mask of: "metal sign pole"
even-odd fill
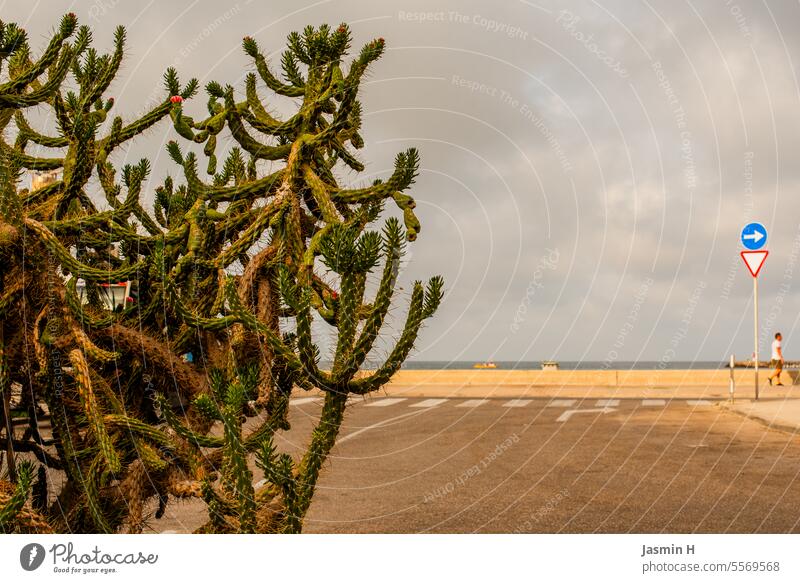
[[[733,403],[735,399],[735,355],[731,354],[729,363],[730,379],[729,390],[731,403]]]
[[[740,254],[753,278],[754,291],[753,295],[754,309],[754,388],[755,400],[759,399],[759,390],[758,377],[759,369],[758,336],[758,275],[769,253],[764,247],[767,241],[767,231],[763,224],[756,222],[751,222],[744,226],[740,236],[741,244],[745,249]]]
[[[758,400],[759,396],[759,386],[758,379],[759,367],[758,324],[758,277],[753,277],[754,287],[754,367],[755,375],[754,373],[755,385],[755,400]]]

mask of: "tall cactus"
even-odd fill
[[[143,501],[156,496],[161,514],[170,497],[200,496],[209,507],[209,520],[202,532],[299,532],[321,470],[336,440],[350,394],[368,394],[386,383],[409,355],[423,321],[434,313],[442,297],[442,278],[414,284],[406,322],[387,360],[373,372],[361,370],[383,326],[391,301],[406,240],[413,241],[420,229],[412,198],[405,193],[418,172],[417,150],[399,153],[392,176],[363,189],[341,188],[335,175],[341,167],[364,170],[350,148],[361,148],[361,109],[356,97],[366,68],[385,50],[383,38],[368,43],[346,68],[343,62],[352,41],[348,26],[312,28],[290,35],[282,58],[283,80],[274,75],[253,38],[242,43],[264,85],[273,93],[303,99],[296,114],[284,121],[271,116],[259,95],[256,74],[246,77],[244,98],[237,102],[233,87],[208,83],[207,117],[197,121],[184,112],[184,101],[195,93],[196,81],[181,89],[175,71],[166,71],[167,98],[142,118],[126,125],[117,117],[104,137],[98,134],[114,101],[102,97],[123,60],[124,30],[118,28],[113,54],[100,56],[90,47],[91,35],[68,15],[39,61],[31,62],[23,33],[12,25],[0,27],[0,57],[10,60],[11,83],[0,87],[0,121],[16,126],[16,143],[0,142],[0,253],[10,266],[1,279],[0,312],[9,361],[22,365],[0,370],[4,386],[20,383],[31,413],[29,429],[13,445],[66,474],[66,484],[45,513],[55,530],[139,532],[144,526]],[[123,168],[119,184],[110,157],[115,148],[168,115],[179,137],[204,147],[206,179],[201,178],[196,153],[172,141],[168,154],[181,168],[182,180],[167,178],[157,190],[152,214],[141,205],[142,188],[150,168],[146,161]],[[288,402],[293,389],[322,391],[325,403],[305,454],[296,460],[275,450],[274,433],[289,429]],[[99,301],[100,285],[134,278],[139,301],[117,313],[105,311]],[[338,333],[330,370],[323,370],[312,333],[313,320],[322,319]],[[55,138],[32,128],[23,113],[36,103],[51,106],[59,128]],[[61,170],[63,178],[30,192],[17,190],[20,170]],[[54,451],[40,433],[34,410],[40,399],[50,407]],[[388,198],[400,209],[406,227],[392,217],[378,230],[371,229]],[[25,152],[30,143],[65,150],[62,158],[41,158]],[[96,175],[109,210],[99,210],[87,187]],[[218,169],[218,139],[224,132],[236,142]],[[253,456],[264,477],[257,488],[248,462]],[[263,419],[253,431],[245,432],[242,419],[258,415]],[[80,90],[62,93],[62,84],[69,73]],[[377,292],[369,299],[367,280],[376,269]],[[88,305],[76,293],[77,279],[85,281]]]

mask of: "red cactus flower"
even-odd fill
[[[170,99],[171,103],[175,104],[179,104],[182,103],[183,99],[180,95],[173,95]]]
[[[331,293],[332,299],[337,300],[338,300],[339,296],[339,295],[336,291],[332,291]]]

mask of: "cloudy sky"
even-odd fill
[[[643,2],[465,1],[261,1],[79,2],[3,1],[1,18],[26,27],[35,47],[42,47],[60,15],[71,10],[94,29],[97,47],[109,50],[114,25],[127,26],[129,47],[122,72],[111,89],[117,114],[132,116],[163,95],[159,78],[168,66],[175,66],[183,77],[238,85],[252,66],[240,48],[243,35],[255,36],[264,51],[279,55],[287,33],[310,24],[349,22],[359,45],[377,36],[387,39],[388,53],[374,66],[363,89],[366,147],[360,154],[368,169],[364,175],[342,173],[342,180],[357,185],[390,172],[394,153],[414,145],[422,151],[423,171],[413,190],[424,231],[411,249],[404,276],[408,281],[441,272],[448,283],[445,304],[420,338],[416,360],[537,360],[652,361],[715,360],[753,352],[752,283],[738,256],[741,224],[758,219],[769,228],[769,258],[760,281],[761,349],[766,350],[774,330],[784,331],[786,356],[800,358],[800,199],[800,86],[795,68],[800,61],[800,4],[787,1]],[[146,156],[154,162],[156,182],[175,170],[162,148],[173,132],[165,122],[118,156],[117,163]],[[291,112],[292,102],[275,99],[275,111]],[[186,106],[199,115],[204,108],[202,98]]]

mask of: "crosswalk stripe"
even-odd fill
[[[618,399],[600,399],[596,401],[596,406],[601,407],[616,407],[620,404]]]
[[[532,401],[528,399],[514,399],[505,403],[502,407],[509,407],[513,408],[520,407],[525,407]]]
[[[455,406],[457,407],[470,408],[475,408],[484,404],[489,401],[486,399],[471,399],[463,402]]]
[[[417,403],[410,404],[409,407],[422,408],[429,408],[437,406],[447,401],[447,399],[427,399]]]
[[[290,405],[301,405],[314,402],[317,402],[319,399],[315,397],[306,397],[308,398],[303,398],[291,399],[290,401]]]
[[[641,405],[646,406],[652,407],[665,406],[667,401],[663,399],[643,399]]]
[[[384,407],[393,405],[406,400],[406,398],[386,398],[371,402],[364,406],[371,407]]]
[[[706,400],[686,400],[687,404],[691,406],[711,406],[712,404],[710,401]]]
[[[547,407],[558,407],[565,408],[570,407],[574,405],[576,401],[575,399],[554,399],[547,404]]]

